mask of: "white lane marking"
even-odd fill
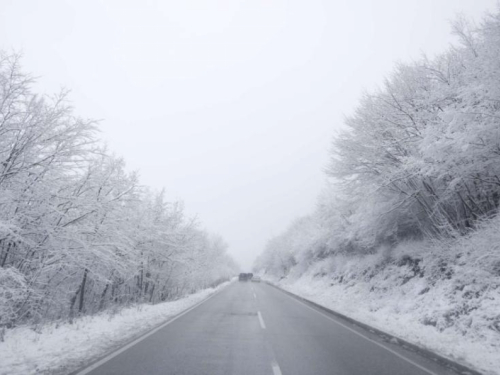
[[[253,295],[255,300],[257,297],[255,293],[254,291]]]
[[[86,368],[79,372],[76,372],[75,375],[84,375],[89,373],[123,352],[147,338],[168,325],[172,323],[189,312],[196,308],[216,295],[220,293],[224,288],[219,291],[211,295],[207,298],[201,301],[187,310],[186,310],[165,323],[147,333],[114,352],[105,357],[92,365]]]
[[[260,311],[258,311],[258,316],[260,324],[262,329],[266,329],[266,326],[263,319],[262,315]]]
[[[293,300],[302,304],[302,305],[328,319],[341,326],[359,336],[390,352],[400,358],[431,375],[440,375],[422,366],[408,358],[385,346],[376,341],[369,338],[360,333],[353,329],[341,323],[329,316],[299,300],[294,298],[286,293],[283,293]]]
[[[277,362],[275,361],[273,361],[272,366],[273,374],[276,375],[282,375],[281,369],[280,368]]]

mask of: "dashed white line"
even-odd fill
[[[254,291],[253,295],[255,300],[257,297],[255,293]]]
[[[282,375],[281,369],[280,368],[277,362],[275,361],[273,361],[272,366],[273,374],[276,375]]]
[[[279,365],[277,361],[276,362],[276,357],[273,349],[270,342],[266,339],[265,344],[266,346],[268,351],[271,358],[271,365],[273,373],[273,375],[282,375],[282,373]],[[266,329],[266,326],[264,320],[260,311],[257,312],[257,313],[260,324],[262,329]],[[256,295],[254,291],[254,296],[256,299]]]
[[[258,311],[258,318],[262,329],[266,329],[266,326],[263,319],[262,315],[260,311]]]

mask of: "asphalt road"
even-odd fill
[[[388,374],[403,375],[456,374],[432,361],[390,343],[386,343],[371,333],[351,325],[292,297],[264,283],[246,282],[235,282],[197,307],[176,319],[153,334],[90,371],[85,370],[79,374],[105,375],[122,375],[135,374],[154,375],[158,374],[193,375],[306,375],[310,374],[355,375],[381,375]]]

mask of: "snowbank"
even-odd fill
[[[146,331],[161,324],[170,318],[193,306],[226,286],[230,282],[226,282],[214,288],[206,289],[178,300],[154,305],[142,305],[124,309],[115,314],[105,313],[94,316],[83,317],[75,320],[73,324],[46,324],[36,331],[29,327],[20,327],[7,331],[5,335],[5,342],[0,342],[0,375],[29,374],[66,374],[79,368]]]
[[[488,374],[500,374],[500,230],[500,218],[497,218],[469,236],[447,241],[403,243],[394,248],[380,248],[376,254],[361,256],[349,256],[337,255],[312,263],[305,271],[299,267],[293,268],[286,278],[270,280],[287,290],[338,312],[370,325]]]

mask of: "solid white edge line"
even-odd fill
[[[314,311],[324,317],[341,326],[359,336],[390,352],[400,358],[431,375],[440,375],[426,368],[406,357],[387,347],[378,342],[367,337],[361,333],[351,328],[340,322],[320,311],[310,306],[304,302],[295,298],[294,298],[286,293],[282,293],[292,299],[300,303],[309,309]]]
[[[170,324],[199,306],[209,300],[220,292],[223,289],[221,289],[179,314],[170,320],[169,320],[158,327],[140,337],[126,345],[108,355],[92,365],[86,368],[79,372],[76,372],[75,375],[84,375],[89,373],[103,364],[127,350],[155,333]]]
[[[280,368],[277,362],[273,361],[272,366],[273,374],[276,375],[282,375],[281,369]]]
[[[266,329],[266,326],[263,319],[262,315],[260,311],[258,311],[258,318],[262,329]]]

